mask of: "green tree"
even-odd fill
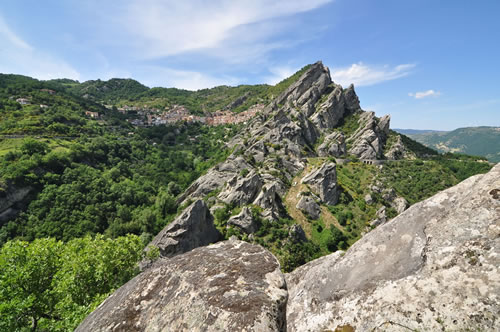
[[[40,154],[44,154],[48,148],[48,147],[47,143],[43,142],[30,138],[27,139],[26,138],[20,148],[23,153],[30,155],[32,155],[36,153]]]
[[[114,290],[126,282],[137,273],[137,263],[141,258],[144,245],[139,236],[132,235],[111,239],[107,239],[100,235],[93,238],[89,236],[64,243],[50,238],[38,239],[32,242],[16,241],[7,242],[0,251],[0,331],[71,331],[105,298]]]

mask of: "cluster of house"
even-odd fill
[[[22,105],[31,105],[31,101],[29,98],[23,97],[21,97],[14,100],[17,100],[15,101]],[[56,91],[49,89],[40,89],[40,91],[49,93],[49,94],[53,95],[57,92]],[[40,107],[41,108],[48,108],[48,105],[41,104]],[[8,98],[12,100],[16,97],[12,96]]]
[[[245,122],[254,117],[257,113],[263,109],[264,105],[258,104],[241,113],[234,113],[228,110],[209,113],[204,116],[193,115],[187,108],[181,105],[174,105],[170,108],[160,113],[160,111],[156,109],[146,110],[137,108],[133,110],[129,106],[128,110],[137,111],[137,115],[144,115],[144,120],[139,118],[130,120],[129,121],[132,125],[139,126],[152,126],[166,124],[172,124],[178,122],[198,122],[210,125],[214,125],[229,124]]]
[[[27,98],[17,98],[16,101],[17,102],[22,105],[30,105],[31,103],[29,99]]]
[[[17,102],[22,105],[31,105],[31,100],[27,98],[17,98],[16,101]],[[40,108],[45,109],[49,107],[50,106],[43,104],[39,104]]]

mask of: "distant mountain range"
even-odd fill
[[[492,162],[500,162],[500,127],[492,127],[483,126],[479,127],[471,127],[461,128],[451,131],[416,130],[410,129],[395,129],[395,131],[404,134],[417,141],[440,152],[448,152],[461,153],[485,157]]]
[[[408,135],[424,134],[431,133],[443,133],[447,131],[430,130],[426,130],[410,129],[392,129],[401,134]]]

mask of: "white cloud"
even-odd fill
[[[0,17],[0,73],[11,73],[27,75],[40,79],[67,78],[76,79],[80,79],[80,74],[68,64],[63,61],[52,56],[42,51],[36,49],[13,32],[1,16]]]
[[[214,0],[210,1],[200,0],[185,1],[171,0],[129,0],[125,6],[125,10],[116,12],[113,23],[125,28],[130,36],[135,48],[140,50],[143,56],[152,58],[177,55],[189,52],[204,50],[211,50],[211,54],[223,56],[237,47],[251,50],[251,46],[257,45],[258,53],[266,52],[278,46],[268,39],[280,33],[286,24],[280,25],[277,19],[318,8],[332,0],[263,0],[246,1],[228,0]],[[272,19],[274,24],[265,24]]]
[[[409,93],[407,94],[411,97],[413,97],[416,99],[420,99],[430,97],[437,97],[441,95],[442,94],[438,91],[431,90],[433,89],[425,91],[413,93]]]
[[[352,84],[356,86],[366,86],[400,78],[409,75],[416,64],[403,64],[393,67],[387,65],[381,66],[371,66],[360,62],[349,66],[351,67],[332,69],[331,74],[333,81],[342,85],[345,86]]]

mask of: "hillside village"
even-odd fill
[[[235,113],[229,110],[221,110],[211,113],[207,113],[203,116],[193,115],[185,106],[177,105],[167,108],[163,111],[153,108],[153,109],[125,106],[116,109],[121,113],[132,117],[128,121],[135,126],[152,126],[168,124],[172,124],[178,122],[199,122],[210,126],[219,125],[241,123],[248,121],[264,108],[264,104],[257,104],[244,111],[239,113]],[[113,106],[106,105],[107,109]],[[96,117],[89,114],[92,118]]]

